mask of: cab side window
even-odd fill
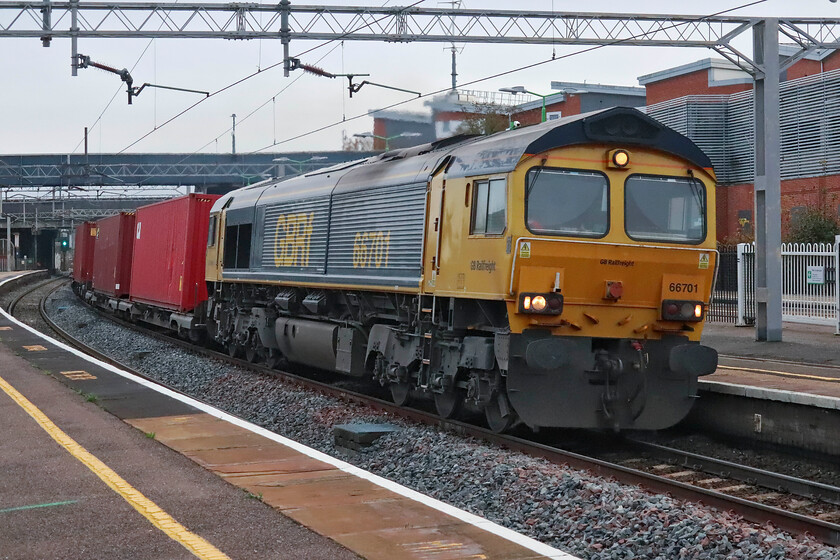
[[[207,246],[211,247],[215,246],[216,240],[216,236],[217,218],[214,214],[210,219],[208,226],[208,235]]]
[[[230,225],[225,228],[225,242],[223,260],[223,268],[228,269],[248,269],[250,264],[250,257],[252,224]]]
[[[474,197],[472,222],[470,233],[482,235],[499,235],[505,232],[506,226],[506,179],[492,179],[474,182]]]

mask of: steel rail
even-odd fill
[[[790,494],[840,506],[840,488],[817,482],[727,461],[653,443],[627,438],[625,442],[637,449],[651,454],[676,466],[682,466],[689,469],[740,481],[753,485],[786,492]]]
[[[809,535],[831,546],[840,546],[840,525],[682,482],[511,435],[495,433],[487,429],[460,421],[443,419],[435,414],[412,408],[404,408],[378,398],[340,388],[291,373],[265,367],[236,358],[146,329],[100,311],[102,316],[125,327],[225,362],[285,380],[295,385],[349,402],[363,405],[403,418],[438,427],[444,430],[472,437],[534,457],[544,458],[552,463],[566,465],[627,484],[638,485],[648,490],[734,512],[757,524],[771,523],[776,527],[792,533]],[[49,294],[42,299],[40,308],[44,321],[80,350],[88,352],[87,347],[58,326],[49,318],[44,305]],[[148,380],[183,394],[179,391],[104,355],[92,348],[95,356]]]
[[[7,311],[9,314],[14,316],[15,307],[26,297],[32,293],[52,283],[58,282],[66,280],[66,278],[47,278],[46,280],[35,284],[15,297],[15,298],[10,301],[7,307]]]
[[[120,361],[115,359],[80,341],[54,322],[46,311],[45,305],[49,296],[62,286],[58,286],[52,290],[41,298],[38,307],[39,314],[44,321],[64,342],[80,351],[93,357],[100,361],[114,366],[124,370],[145,380],[166,388],[177,393],[198,400],[200,400],[177,388],[148,375]],[[14,314],[10,310],[9,314]]]

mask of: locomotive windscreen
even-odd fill
[[[634,175],[627,178],[625,185],[625,221],[627,234],[633,239],[685,243],[701,243],[705,238],[706,231],[705,216],[705,189],[700,181],[686,178]]]
[[[526,222],[530,231],[537,234],[600,237],[606,234],[609,228],[608,187],[607,177],[601,173],[545,168],[530,169],[528,176],[526,193]]]

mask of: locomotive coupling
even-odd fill
[[[600,350],[595,353],[595,362],[593,372],[597,372],[603,376],[608,380],[613,381],[625,372],[625,364],[623,360],[605,350]]]

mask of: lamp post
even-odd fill
[[[287,157],[274,158],[272,161],[275,162],[286,162],[298,165],[298,172],[302,174],[303,172],[303,164],[312,162],[317,161],[321,161],[329,159],[325,156],[313,156],[309,158],[302,160],[298,160]]]
[[[232,114],[231,116],[233,120],[232,129],[232,133],[231,137],[232,143],[232,155],[236,155],[235,133],[236,119],[236,114]]]
[[[522,86],[515,86],[510,88],[500,88],[499,91],[504,92],[515,94],[524,93],[530,94],[541,98],[542,100],[541,122],[546,122],[546,98],[557,94],[541,95],[527,90]]]
[[[422,135],[418,132],[404,132],[397,135],[391,136],[382,136],[367,132],[363,133],[358,133],[353,135],[354,137],[365,138],[371,138],[383,140],[385,143],[385,151],[389,151],[389,141],[393,139],[407,137],[417,137]]]

